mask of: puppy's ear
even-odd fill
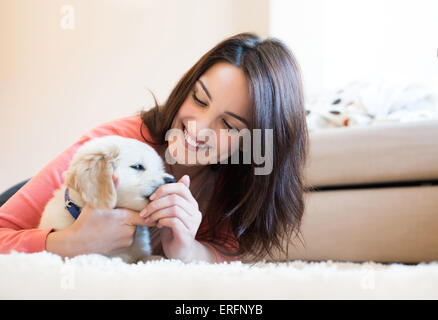
[[[84,201],[94,207],[100,209],[111,209],[115,207],[117,202],[117,195],[112,176],[116,164],[116,160],[119,155],[119,150],[115,145],[107,148],[92,152],[78,153],[74,158],[68,170],[63,175],[67,187],[76,190],[81,196]]]

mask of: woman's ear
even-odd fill
[[[84,201],[95,208],[102,209],[111,209],[115,207],[117,202],[117,194],[113,179],[113,174],[119,152],[118,148],[115,146],[105,150],[101,150],[94,152],[80,153],[76,154],[68,170],[63,175],[67,187],[76,190],[81,196]]]

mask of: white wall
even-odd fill
[[[151,89],[163,102],[171,89],[186,70],[204,53],[223,38],[239,32],[253,31],[264,37],[271,35],[284,40],[296,55],[303,69],[306,93],[319,93],[360,77],[377,77],[433,80],[438,74],[437,52],[438,46],[438,0],[256,0],[68,0],[0,0],[0,192],[14,183],[32,176],[54,157],[77,139],[82,133],[103,122],[132,113],[153,102],[146,88]],[[61,7],[66,4],[72,5],[75,13],[75,29],[61,29]]]
[[[438,1],[433,0],[277,0],[271,0],[270,21],[270,34],[284,40],[292,49],[302,67],[306,93],[308,95],[318,94],[326,90],[331,90],[357,79],[382,79],[386,81],[412,81],[438,84]]]
[[[162,103],[179,79],[203,54],[224,38],[240,32],[253,31],[264,37],[268,36],[269,1],[233,0],[70,0],[0,0],[0,192],[19,181],[33,176],[52,159],[74,142],[85,132],[99,124],[123,116],[130,115],[144,107],[152,107],[153,100],[147,89],[151,89]],[[74,28],[70,30],[69,12],[61,11],[65,4],[71,5],[74,13]]]

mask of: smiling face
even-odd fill
[[[183,164],[188,164],[187,159],[199,156],[200,152],[209,163],[217,163],[227,158],[239,148],[239,137],[238,132],[243,129],[249,129],[251,116],[249,107],[250,103],[248,82],[242,70],[234,65],[224,62],[220,62],[215,64],[210,68],[199,78],[181,106],[172,123],[172,129],[179,129],[183,134],[177,139],[169,139],[169,150],[183,150],[183,152],[170,153],[177,162]]]

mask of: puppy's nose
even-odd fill
[[[176,183],[177,181],[175,178],[171,177],[165,177],[164,180],[165,184],[170,183]]]

